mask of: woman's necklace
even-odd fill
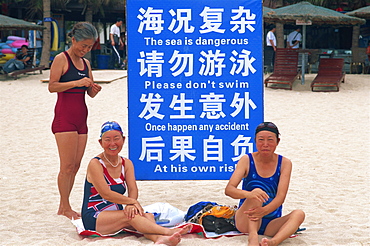
[[[112,167],[116,167],[120,164],[119,160],[121,159],[118,157],[117,164],[115,165],[112,164],[106,156],[104,151],[103,154],[103,155],[105,159],[109,162]]]

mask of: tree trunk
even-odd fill
[[[284,24],[280,23],[276,23],[276,33],[275,31],[277,42],[277,48],[283,48],[285,47],[284,36]]]
[[[91,6],[89,6],[88,5],[87,10],[85,14],[85,21],[91,23],[92,25],[93,21],[93,12]],[[88,52],[85,56],[85,58],[89,60],[91,63],[91,52]]]
[[[360,26],[359,25],[355,25],[354,27],[353,25],[352,41],[352,46],[353,48],[357,48],[359,45],[360,30]]]
[[[41,67],[43,65],[47,68],[49,68],[50,53],[51,31],[51,22],[46,21],[44,21],[44,25],[47,28],[43,30],[43,42],[41,59],[40,63]],[[46,19],[44,18],[51,18],[50,4],[50,0],[43,0],[43,14],[44,20]]]

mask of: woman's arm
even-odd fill
[[[88,87],[87,92],[88,95],[92,98],[93,98],[100,92],[101,88],[101,86],[93,82],[94,81],[92,71],[90,62],[87,59],[83,58],[85,61],[88,67],[89,74],[89,78],[90,78],[92,82],[90,87]]]
[[[89,164],[88,166],[87,173],[87,180],[94,185],[95,189],[97,190],[101,197],[113,203],[122,204],[137,204],[138,202],[136,199],[128,197],[111,190],[108,185],[104,177],[103,170],[103,168],[97,159],[92,159]]]
[[[128,191],[128,197],[133,198],[137,200],[138,198],[138,189],[137,185],[134,171],[134,167],[132,161],[126,158],[125,159],[125,178]]]
[[[280,206],[284,203],[288,190],[289,186],[292,167],[292,164],[290,160],[284,157],[283,158],[281,168],[281,172],[276,197],[267,205],[263,207],[260,207],[256,209],[252,212],[249,214],[253,217],[262,217],[274,211]]]
[[[268,195],[262,190],[258,188],[251,191],[247,191],[240,189],[237,188],[242,179],[248,175],[249,171],[249,165],[250,161],[248,155],[244,155],[239,161],[237,165],[236,169],[230,179],[225,189],[225,194],[230,197],[236,199],[245,199],[243,198],[252,199],[258,199],[261,203],[266,201],[268,199]]]
[[[242,199],[247,197],[249,192],[237,188],[242,179],[248,174],[249,170],[249,159],[248,155],[244,155],[238,162],[236,168],[233,173],[225,189],[225,194],[230,197],[236,199]]]
[[[66,82],[61,83],[59,81],[61,77],[68,68],[67,59],[63,53],[59,53],[55,58],[52,64],[50,71],[49,86],[48,85],[49,92],[62,92],[75,87],[84,87],[82,86],[90,87],[92,83],[91,79],[86,77],[79,80],[77,80]]]
[[[138,189],[137,185],[134,171],[134,167],[132,161],[126,158],[125,159],[125,181],[127,186],[128,192],[128,196],[129,198],[138,199]],[[139,203],[131,205],[136,209],[132,210],[131,206],[126,206],[127,210],[127,214],[129,218],[132,218],[137,214],[143,215],[145,212],[141,205]]]

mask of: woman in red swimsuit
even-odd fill
[[[187,224],[180,228],[167,228],[156,224],[153,214],[145,212],[138,200],[138,189],[135,176],[134,166],[131,160],[121,157],[119,154],[123,147],[125,140],[121,126],[117,122],[109,121],[102,124],[99,142],[104,151],[90,161],[87,168],[82,209],[82,220],[86,230],[95,231],[103,235],[113,234],[125,228],[134,229],[142,233],[147,239],[151,240],[157,244],[169,245],[176,246],[181,240],[182,235],[189,233],[192,229],[192,224]]]
[[[58,176],[58,187],[60,195],[60,201],[58,214],[63,215],[71,219],[80,217],[80,214],[72,210],[69,200],[70,193],[74,184],[74,180],[84,153],[87,140],[87,108],[85,102],[85,91],[90,97],[94,98],[101,89],[100,85],[94,83],[90,64],[88,60],[83,58],[91,49],[98,36],[98,34],[94,26],[86,22],[76,23],[68,35],[71,37],[72,45],[68,50],[57,55],[54,60],[50,69],[49,92],[57,92],[58,96],[52,128],[57,143],[60,160],[60,170]]]

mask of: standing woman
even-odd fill
[[[295,232],[304,220],[305,216],[304,212],[300,210],[295,210],[282,217],[282,205],[284,201],[289,187],[292,165],[290,160],[282,156],[275,153],[276,148],[280,140],[278,128],[271,122],[264,122],[256,127],[255,137],[257,152],[251,153],[242,157],[238,162],[237,167],[225,189],[225,194],[235,199],[241,199],[238,210],[235,215],[235,224],[237,229],[241,232],[249,234],[248,241],[249,246],[255,245],[270,246],[279,244]],[[258,234],[272,237],[271,239],[263,238],[260,244]],[[237,188],[239,184],[243,179],[243,183],[241,189]]]
[[[60,170],[58,176],[58,187],[60,195],[60,201],[58,215],[64,215],[70,219],[80,217],[79,213],[73,211],[69,202],[69,198],[80,163],[84,153],[87,140],[87,109],[85,101],[85,91],[93,99],[102,88],[93,82],[92,70],[89,61],[83,57],[90,51],[98,36],[98,34],[94,26],[86,22],[80,22],[75,24],[68,36],[71,37],[71,46],[68,50],[61,53],[56,56],[53,62],[50,70],[49,91],[58,93],[58,97],[54,112],[55,114],[52,126],[52,132],[54,133],[58,149],[60,161]]]

